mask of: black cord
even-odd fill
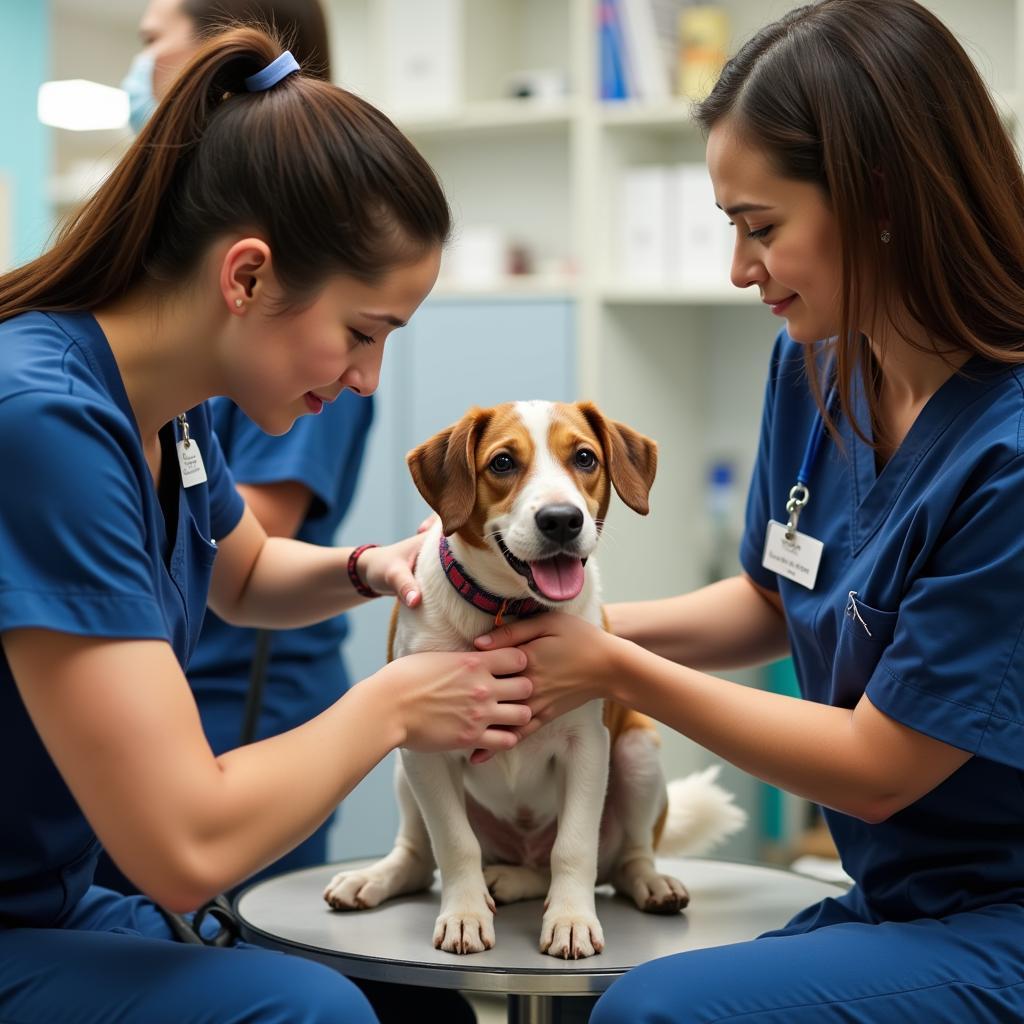
[[[258,630],[250,672],[248,689],[239,745],[246,745],[254,741],[261,711],[264,686],[269,658],[270,645],[273,633],[269,630]]]

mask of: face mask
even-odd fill
[[[153,92],[154,57],[149,53],[144,51],[137,54],[132,61],[129,70],[119,86],[128,94],[130,107],[129,120],[132,129],[137,135],[157,105]]]

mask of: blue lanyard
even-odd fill
[[[797,477],[797,483],[802,487],[807,487],[816,460],[825,431],[823,415],[819,409],[808,437],[802,462]],[[826,410],[830,410],[835,396],[835,388],[833,387],[828,394],[825,404]]]
[[[791,541],[795,535],[800,514],[809,502],[810,492],[808,485],[824,434],[824,417],[819,409],[808,437],[801,466],[798,473],[796,485],[790,489],[786,510],[788,517],[786,529],[786,538]],[[826,410],[830,410],[835,397],[835,386],[830,389],[825,404]]]

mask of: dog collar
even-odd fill
[[[505,616],[514,616],[520,618],[527,618],[545,611],[545,607],[531,597],[515,599],[498,597],[479,586],[468,574],[457,560],[451,550],[446,537],[441,535],[439,550],[441,566],[448,580],[460,596],[479,610],[495,616],[495,624],[500,626]]]

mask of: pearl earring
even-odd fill
[[[885,244],[888,244],[891,240],[892,236],[890,231],[887,229],[883,229],[880,236],[881,241]]]
[[[243,305],[243,298],[236,298],[234,301],[236,308],[241,308]]]

